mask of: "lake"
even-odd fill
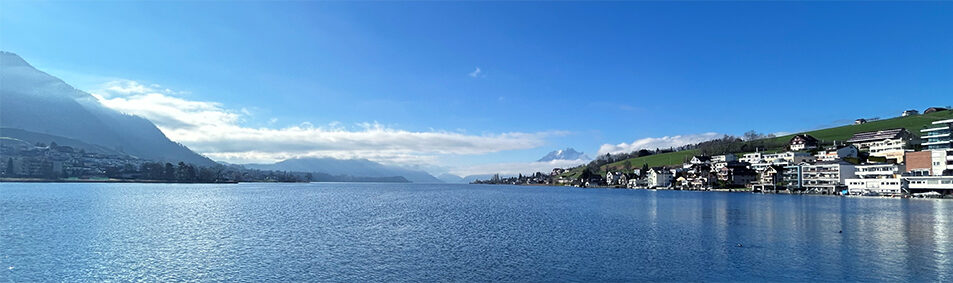
[[[0,189],[0,277],[4,281],[251,281],[292,282],[309,281],[382,282],[401,281],[515,281],[520,282],[669,281],[953,281],[953,200],[885,199],[731,193],[464,185],[325,183],[303,184],[44,184],[2,183]]]

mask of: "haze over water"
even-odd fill
[[[879,199],[727,193],[499,186],[341,183],[204,185],[198,184],[36,184],[4,183],[0,190],[0,281],[251,281],[644,281],[953,281],[953,200]]]

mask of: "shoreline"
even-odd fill
[[[211,182],[186,182],[162,180],[140,180],[118,179],[52,179],[30,178],[0,178],[0,183],[143,183],[166,184],[235,184],[240,183],[235,181]]]

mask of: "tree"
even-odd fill
[[[175,178],[175,169],[171,163],[165,163],[165,164],[163,172],[163,179],[168,180],[174,180]]]
[[[5,174],[9,176],[13,176],[14,175],[14,171],[13,162],[12,158],[8,158],[7,165],[4,172],[5,172]]]
[[[649,169],[649,168],[647,164],[648,163],[644,163],[641,170],[640,174],[640,178],[644,178],[646,176]]]

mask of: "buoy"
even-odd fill
[[[842,230],[839,230],[838,233],[842,233]]]
[[[743,245],[741,244],[737,244],[736,247],[743,247]]]

